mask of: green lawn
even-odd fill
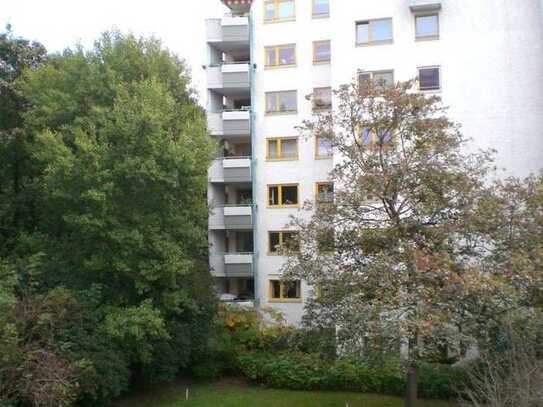
[[[213,384],[196,384],[178,383],[132,395],[113,405],[118,407],[246,407],[347,407],[403,407],[403,402],[401,398],[395,397],[343,392],[292,391],[268,389],[249,385],[237,380],[228,380]],[[428,401],[420,401],[420,407],[456,407],[456,404],[442,401]],[[189,391],[189,401],[185,400],[187,387]]]

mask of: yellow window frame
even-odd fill
[[[278,243],[279,249],[283,247],[285,243],[285,234],[292,234],[296,235],[298,232],[294,230],[285,230],[281,231],[269,231],[268,234],[268,255],[271,256],[275,256],[280,255],[277,251],[273,251],[271,245],[271,236],[272,234],[276,234],[278,235],[279,245]]]
[[[392,16],[387,18],[380,18],[368,20],[364,20],[355,22],[355,41],[357,46],[367,46],[383,44],[390,44],[394,42],[394,29],[393,20]],[[373,35],[372,22],[381,21],[386,21],[390,21],[391,29],[391,39],[385,40],[373,40]],[[368,27],[368,42],[358,42],[358,25],[367,23]]]
[[[267,69],[278,68],[282,68],[295,67],[297,61],[296,48],[296,44],[280,44],[282,45],[266,46],[265,49],[265,68]],[[294,60],[295,60],[293,64],[282,64],[278,61],[280,61],[280,51],[285,48],[293,48],[294,52]],[[271,65],[268,60],[268,53],[269,49],[274,51],[275,64]]]
[[[296,114],[298,110],[297,95],[298,97],[297,90],[288,90],[286,91],[282,91],[266,92],[265,96],[266,110],[266,115],[270,115],[291,114]],[[275,105],[278,109],[280,105],[280,98],[281,94],[291,93],[292,91],[296,98],[296,108],[293,110],[268,110],[267,102],[268,100],[268,95],[274,95],[275,99]]]
[[[315,159],[329,159],[333,158],[333,152],[328,155],[320,155],[319,152],[319,139],[323,138],[325,137],[320,136],[316,136],[315,139]]]
[[[332,195],[333,193],[333,186],[334,186],[333,182],[318,182],[316,183],[315,194],[316,192],[315,199],[316,203],[320,204],[324,203],[328,203],[331,201],[324,201],[319,198],[320,195],[319,188],[323,186],[331,186],[332,188]]]
[[[302,293],[301,280],[297,280],[291,281],[298,286],[299,293],[299,297],[295,298],[290,298],[285,296],[285,285],[289,283],[276,279],[269,279],[269,288],[268,297],[270,302],[302,302]],[[273,286],[274,282],[279,282],[280,286],[280,294],[279,298],[273,296]]]
[[[313,44],[313,64],[315,65],[326,64],[330,64],[331,60],[331,41],[329,40],[322,40],[318,41],[314,41]],[[330,57],[328,60],[318,61],[316,58],[316,52],[318,45],[325,44],[327,43],[329,44],[330,52]]]
[[[265,0],[263,4],[264,4],[264,9],[263,16],[265,24],[285,22],[296,21],[296,0]],[[284,18],[279,18],[279,5],[284,2],[292,2],[294,7],[294,12],[292,17]],[[266,19],[266,10],[268,4],[274,4],[274,17],[270,20]]]
[[[271,161],[295,161],[299,159],[299,152],[298,137],[275,137],[266,139],[266,160]],[[282,153],[282,143],[286,140],[296,140],[296,155],[289,157],[284,157]],[[276,152],[276,156],[271,158],[270,153],[270,141],[276,141],[276,147],[275,145]]]
[[[267,206],[270,208],[284,208],[299,207],[300,198],[299,183],[291,183],[287,184],[267,184]],[[283,187],[293,187],[294,185],[297,189],[297,204],[281,204],[283,195]],[[275,188],[273,187],[277,187],[278,191],[278,201],[280,204],[276,205],[270,205],[271,192],[271,188]]]

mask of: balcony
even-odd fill
[[[227,157],[214,160],[211,165],[208,171],[208,178],[211,183],[232,183],[251,182],[251,157]]]
[[[253,253],[224,253],[220,254],[210,254],[210,267],[212,276],[217,277],[227,277],[250,278],[254,277],[252,268],[253,260]]]
[[[249,47],[249,21],[248,17],[244,17],[227,15],[219,19],[210,19],[206,20],[206,34],[207,42],[224,52],[228,52],[237,51],[241,49]]]
[[[225,63],[218,65],[210,65],[206,67],[207,73],[207,83],[208,89],[213,90],[225,96],[229,96],[233,97],[237,96],[250,95],[250,90],[249,71],[250,63],[246,61],[239,62]]]
[[[244,109],[234,110],[228,110],[218,113],[207,113],[208,126],[211,136],[219,136],[223,138],[245,136],[250,137],[250,112],[248,108]]]
[[[436,12],[441,10],[442,5],[440,0],[410,0],[409,3],[410,10],[415,13],[430,12]]]
[[[229,205],[227,206],[220,206],[212,209],[212,213],[209,218],[209,230],[248,230],[252,229],[252,205]]]

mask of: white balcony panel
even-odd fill
[[[239,254],[235,253],[237,254],[225,254],[224,257],[224,264],[228,265],[239,264],[252,264],[253,260],[253,255],[251,254]]]
[[[226,277],[224,259],[224,255],[220,254],[210,254],[209,259],[210,269],[212,275],[216,277]]]
[[[252,214],[252,210],[251,206],[227,206],[229,207],[224,207],[224,216],[251,216]]]
[[[237,159],[224,159],[222,163],[224,169],[235,168],[250,168],[251,164],[251,159],[247,158],[239,158]]]
[[[213,207],[215,208],[211,208],[211,209],[208,221],[208,225],[209,229],[213,230],[224,229],[225,227],[224,212],[223,208],[219,207]]]
[[[437,11],[441,10],[442,5],[440,0],[409,0],[409,6],[412,12],[430,12]]]
[[[249,22],[249,21],[248,17],[223,17],[221,20],[221,25],[224,26],[248,26]]]
[[[245,63],[231,64],[226,63],[221,66],[221,69],[222,73],[248,73],[249,71],[249,63]]]
[[[207,70],[207,84],[208,88],[212,89],[221,88],[223,87],[223,76],[221,70],[221,66],[208,66],[206,70]]]
[[[223,134],[224,133],[223,122],[223,115],[225,114],[217,113],[212,113],[208,112],[207,115],[207,119],[208,129],[211,135],[215,135],[219,136]]]
[[[223,120],[249,120],[250,118],[250,113],[247,109],[243,111],[227,111],[223,112],[222,116]]]

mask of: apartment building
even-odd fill
[[[300,137],[297,127],[319,109],[329,109],[333,101],[331,90],[354,80],[402,81],[418,77],[421,92],[440,95],[450,110],[450,117],[461,124],[463,133],[473,139],[469,148],[493,148],[497,150],[497,165],[506,169],[500,175],[524,176],[543,168],[543,0],[268,0],[222,0],[232,14],[207,21],[208,124],[211,136],[220,141],[220,150],[209,171],[209,202],[213,210],[209,220],[210,266],[221,299],[272,307],[282,311],[290,323],[299,323],[305,301],[312,289],[302,282],[282,284],[280,270],[284,258],[278,255],[278,248],[297,232],[288,226],[290,215],[299,215],[304,200],[328,199],[331,191],[327,176],[337,159],[325,141]]]

